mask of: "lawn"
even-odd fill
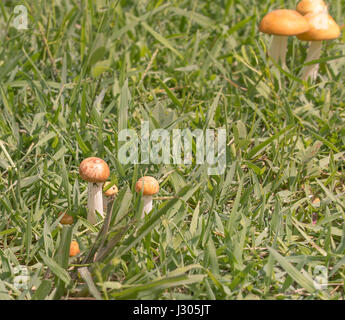
[[[345,299],[345,199],[344,195],[345,115],[345,35],[324,43],[320,60],[319,75],[314,82],[300,81],[309,43],[289,37],[285,68],[271,62],[268,54],[272,36],[259,32],[258,26],[263,16],[271,10],[282,8],[294,9],[298,1],[244,0],[142,0],[138,1],[112,0],[44,0],[14,1],[4,0],[0,4],[0,299],[68,299],[78,297],[101,299]],[[139,133],[145,120],[151,129],[215,130],[224,129],[226,133],[226,169],[219,174],[209,175],[208,163],[200,164],[194,159],[198,144],[193,140],[193,159],[191,164],[161,163],[123,163],[117,154],[123,144],[118,133],[127,128]],[[104,220],[100,215],[95,225],[87,220],[88,184],[79,176],[79,164],[87,157],[104,158],[110,169],[109,180],[120,189]],[[153,201],[153,210],[141,218],[143,203],[141,194],[135,192],[136,181],[143,175],[153,176],[159,181],[160,189]],[[344,23],[345,0],[329,1],[329,12],[340,26]],[[15,4],[23,4],[28,12],[27,29],[16,28]],[[63,211],[73,217],[73,225],[61,225],[59,215]],[[78,241],[81,253],[69,258],[71,240]]]

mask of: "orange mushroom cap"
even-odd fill
[[[80,253],[79,245],[77,241],[73,240],[70,245],[70,247],[69,256],[71,257],[75,256]]]
[[[60,217],[62,214],[63,216],[60,221],[60,223],[64,225],[68,225],[73,224],[73,220],[74,220],[72,216],[65,213],[65,214],[62,212],[60,212],[58,216]]]
[[[298,39],[306,41],[317,41],[330,40],[335,39],[339,37],[341,32],[339,26],[329,14],[325,13],[319,13],[315,14],[308,14],[304,16],[307,20],[310,26],[310,30],[297,36]]]
[[[95,157],[90,157],[85,159],[81,162],[81,163],[79,167],[79,173],[82,179],[93,183],[100,183],[106,181],[109,177],[110,173],[110,169],[105,161],[99,158]]]
[[[320,201],[321,202],[319,197],[315,196],[314,196],[312,200],[312,204],[315,205],[320,205]]]
[[[264,16],[260,23],[259,30],[264,33],[276,35],[281,36],[290,36],[299,34],[305,32],[309,30],[309,25],[305,18],[301,14],[294,10],[282,9],[280,10],[275,10],[271,12]]]
[[[136,192],[141,192],[143,188],[143,195],[153,195],[159,192],[159,184],[157,180],[153,177],[149,176],[144,176],[139,179],[136,184],[135,187]]]
[[[116,185],[115,184],[113,185],[108,189],[104,192],[105,196],[109,197],[117,195],[118,191],[118,189]],[[104,183],[104,189],[112,182],[108,181]]]

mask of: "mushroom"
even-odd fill
[[[293,10],[283,9],[281,10],[275,10],[271,12],[264,16],[260,23],[259,30],[264,33],[274,35],[271,46],[270,51],[270,57],[277,63],[281,63],[284,68],[285,64],[288,36],[292,36],[300,34],[305,32],[309,30],[309,25],[305,18],[301,14]]]
[[[115,197],[118,193],[118,189],[116,185],[115,184],[110,187],[108,190],[107,188],[108,185],[112,183],[110,181],[106,181],[103,188],[104,189],[107,189],[104,193],[103,202],[104,207],[104,211],[107,211],[107,207],[112,203]]]
[[[327,7],[327,6],[323,0],[303,0],[299,2],[296,8],[296,11],[303,15],[305,15],[311,13],[320,13],[324,11],[324,10],[328,10]]]
[[[136,184],[135,187],[136,192],[142,192],[143,196],[144,205],[143,209],[142,216],[143,217],[152,210],[152,195],[158,193],[159,189],[159,184],[157,180],[153,177],[149,176],[144,176],[139,179]]]
[[[73,220],[74,220],[72,216],[67,214],[63,212],[60,212],[58,216],[62,216],[61,220],[60,218],[60,223],[64,225],[69,225],[73,224]]]
[[[71,240],[69,255],[71,257],[73,257],[80,253],[79,245],[77,241],[73,240],[72,242]]]
[[[306,63],[320,58],[321,54],[322,45],[322,41],[335,39],[340,36],[340,28],[331,16],[330,17],[326,10],[320,13],[310,13],[305,16],[310,26],[310,30],[297,36],[298,40],[311,41],[311,43],[307,53]],[[319,66],[318,62],[315,64],[306,66],[303,68],[301,80],[306,81],[311,77],[311,81],[315,81],[317,77]]]
[[[90,223],[95,224],[96,222],[96,216],[95,211],[98,211],[103,217],[103,199],[102,190],[103,184],[108,178],[110,174],[109,168],[105,161],[99,158],[95,157],[90,157],[83,160],[80,165],[79,169],[79,173],[82,179],[88,182],[88,214],[87,218]]]
[[[315,196],[313,196],[312,203],[313,206],[316,207],[320,207],[320,202],[321,202],[319,197]]]

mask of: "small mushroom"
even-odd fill
[[[118,193],[118,189],[116,185],[114,184],[108,189],[107,188],[111,183],[112,182],[108,181],[106,182],[105,183],[103,189],[107,189],[106,191],[104,191],[103,203],[104,207],[104,211],[107,211],[108,206],[113,202],[115,197]]]
[[[74,220],[72,216],[67,214],[64,212],[60,212],[58,216],[62,216],[61,220],[60,218],[60,223],[64,225],[69,225],[73,224],[73,220]]]
[[[104,217],[103,208],[103,194],[102,196],[103,183],[109,178],[110,172],[109,168],[105,161],[99,158],[95,157],[90,157],[83,160],[80,165],[79,169],[79,173],[82,179],[88,182],[88,214],[87,218],[90,223],[95,224],[96,222],[96,216],[95,211],[99,212]]]
[[[274,35],[271,46],[270,51],[270,57],[277,63],[281,63],[284,68],[285,66],[288,36],[294,36],[305,32],[309,30],[309,25],[305,18],[301,14],[294,10],[282,9],[280,10],[275,10],[271,12],[264,16],[260,23],[259,30],[264,33]]]
[[[320,13],[324,11],[324,10],[328,10],[327,7],[327,6],[323,0],[303,0],[299,2],[296,8],[296,11],[303,15],[305,15],[311,13]]]
[[[315,207],[320,207],[320,202],[321,204],[320,198],[316,196],[314,196],[312,200],[312,205]]]
[[[311,43],[307,53],[306,63],[320,58],[321,54],[322,45],[322,41],[335,39],[340,36],[340,28],[331,16],[326,12],[326,10],[320,13],[310,13],[304,16],[307,20],[311,28],[307,32],[297,35],[297,39],[305,41],[310,41]],[[302,75],[301,79],[306,82],[310,77],[311,81],[315,81],[318,74],[319,64],[318,63],[306,66],[303,68]]]
[[[79,245],[77,241],[73,240],[72,242],[71,240],[69,255],[71,257],[73,257],[80,253]]]
[[[137,182],[135,186],[135,189],[137,193],[142,192],[143,194],[144,207],[143,208],[142,217],[143,217],[152,210],[152,196],[157,193],[158,193],[159,189],[159,184],[157,180],[153,177],[149,176],[145,176],[140,178]]]

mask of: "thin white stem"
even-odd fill
[[[144,218],[145,214],[148,214],[152,209],[152,196],[150,195],[144,195],[143,197],[144,205],[143,209],[142,218]]]
[[[92,224],[96,224],[97,221],[96,216],[96,211],[97,211],[103,216],[104,216],[103,209],[103,196],[102,191],[103,187],[103,183],[88,183],[88,218],[87,216],[88,221]]]
[[[322,45],[322,41],[313,41],[311,43],[307,54],[306,63],[314,60],[318,60],[320,58],[321,54]],[[319,65],[318,63],[316,64],[308,65],[303,68],[302,75],[301,79],[304,81],[307,81],[309,77],[313,83],[316,79],[318,74]]]
[[[286,65],[286,54],[287,50],[288,38],[287,36],[278,36],[274,35],[273,38],[269,53],[271,58],[278,64],[281,64],[284,69]]]

